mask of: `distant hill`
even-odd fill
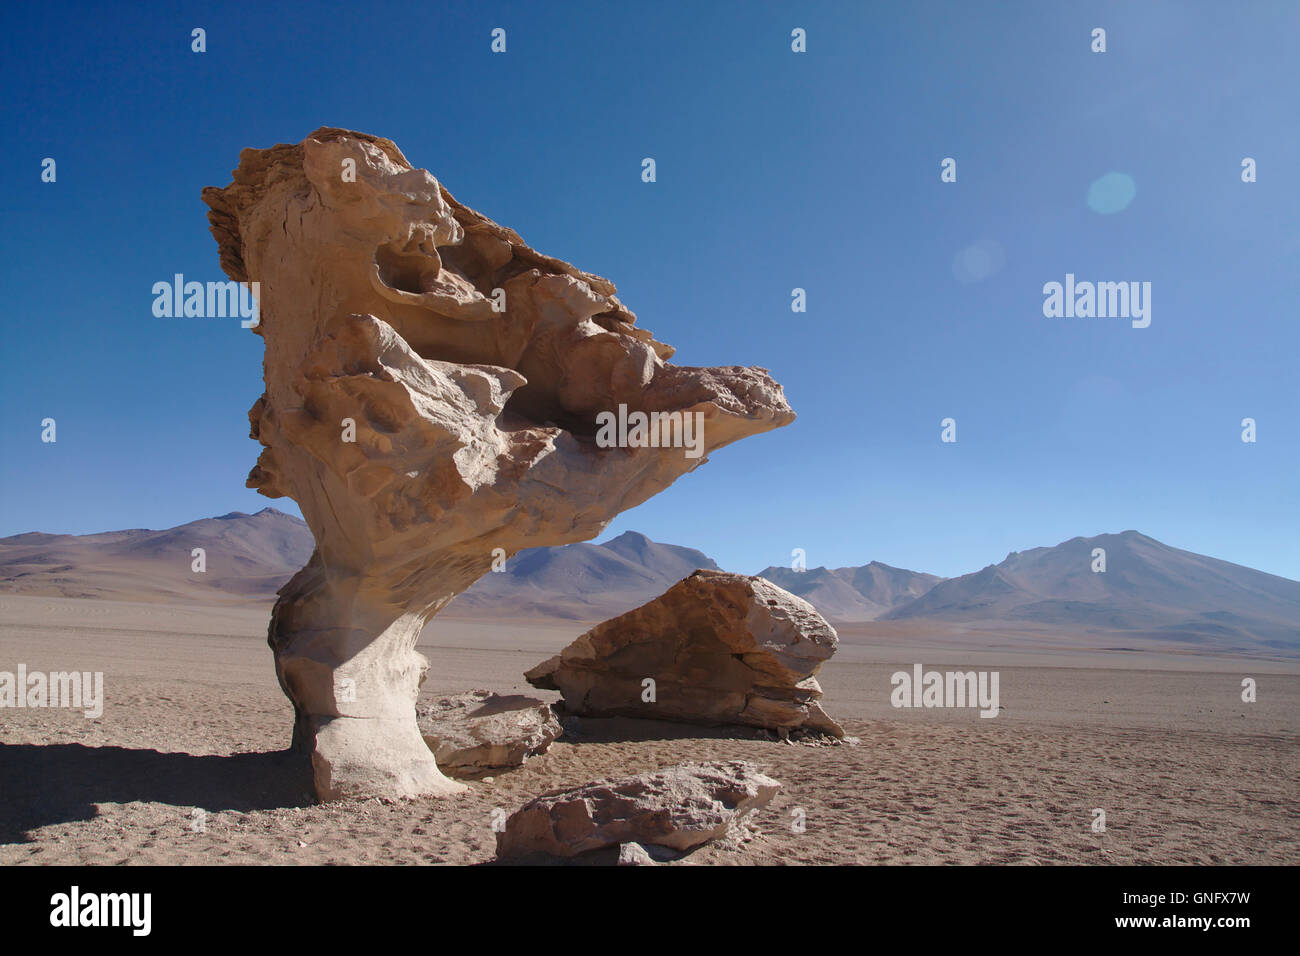
[[[809,601],[826,617],[841,622],[858,622],[876,620],[893,608],[923,595],[943,579],[936,575],[905,570],[874,561],[866,565],[831,570],[823,567],[802,571],[781,567],[768,567],[759,574],[781,587]]]
[[[251,515],[239,512],[199,520],[165,530],[134,529],[86,535],[22,534],[0,539],[0,589],[7,592],[125,600],[208,600],[225,598],[266,599],[310,558],[315,541],[305,522],[270,507]],[[192,551],[197,547],[205,550],[206,572],[192,571]]]
[[[456,599],[451,607],[459,610],[478,609],[585,619],[605,619],[642,605],[698,569],[719,570],[716,562],[698,550],[655,542],[640,533],[630,531],[602,544],[581,543],[525,550],[507,562],[506,571],[489,573]]]
[[[986,621],[1126,632],[1224,649],[1295,648],[1300,646],[1300,582],[1175,548],[1132,530],[1120,533],[1074,538],[1054,546],[1013,553],[1000,563],[963,576],[942,581],[922,595],[881,615],[884,620],[933,619],[967,622]],[[1093,549],[1105,549],[1106,572],[1092,572]]]

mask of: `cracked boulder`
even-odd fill
[[[747,725],[786,733],[797,730],[843,737],[842,728],[825,714],[819,702],[822,692],[814,674],[839,643],[836,632],[809,603],[760,577],[702,570],[692,574],[649,603],[592,628],[555,656],[524,674],[532,686],[561,692],[565,713],[594,717],[620,716],[716,725]]]
[[[467,693],[434,699],[417,705],[416,714],[420,732],[442,771],[456,777],[522,766],[529,757],[543,753],[564,730],[547,704],[538,699],[522,695],[498,695],[485,690],[477,690]]]
[[[654,858],[646,848],[662,847],[682,854],[712,840],[738,844],[751,836],[749,816],[769,803],[781,785],[745,761],[681,765],[649,773],[589,783],[576,788],[535,798],[509,817],[497,838],[497,856],[503,859],[534,854],[568,857],[628,843],[641,844],[641,853],[627,850],[628,862]]]

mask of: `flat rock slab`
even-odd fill
[[[418,726],[440,769],[450,774],[465,776],[489,770],[520,767],[529,757],[543,753],[564,730],[546,702],[524,695],[498,695],[486,690],[476,690],[469,693],[440,698],[418,704],[416,710]]]
[[[798,729],[842,738],[843,729],[826,715],[819,703],[822,693],[814,675],[839,644],[836,632],[809,603],[760,577],[701,570],[692,574],[649,603],[591,629],[557,655],[524,674],[533,686],[562,692],[566,713],[595,717],[623,716],[716,725],[746,725],[787,732]]]
[[[751,813],[767,805],[781,785],[745,761],[679,765],[650,773],[589,783],[574,789],[538,797],[510,816],[497,836],[497,856],[502,859],[536,853],[568,857],[608,847],[634,843],[686,852],[712,840],[744,838]]]

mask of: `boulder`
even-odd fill
[[[592,628],[557,655],[525,673],[533,686],[562,692],[564,712],[593,717],[624,716],[718,725],[741,724],[785,732],[797,730],[843,737],[843,729],[826,715],[819,702],[823,692],[813,675],[837,647],[837,632],[805,601],[759,577],[702,570],[691,575],[648,604]]]
[[[743,760],[723,763],[685,764],[649,773],[589,783],[580,787],[534,799],[510,816],[497,836],[497,856],[503,859],[537,853],[567,858],[602,848],[633,843],[685,852],[714,840],[741,841],[749,836],[749,816],[769,803],[781,785]]]
[[[543,753],[564,730],[547,704],[535,698],[522,695],[498,695],[485,690],[476,690],[468,693],[439,698],[417,704],[416,715],[420,732],[442,771],[458,776],[521,766],[531,756]]]
[[[641,503],[733,441],[788,424],[794,417],[779,386],[762,368],[674,366],[673,349],[639,326],[610,281],[530,248],[518,234],[462,204],[428,171],[414,167],[392,141],[364,133],[324,127],[297,144],[243,150],[229,186],[202,190],[222,268],[232,281],[255,284],[266,390],[249,411],[251,434],[264,448],[246,483],[268,498],[293,497],[314,535],[316,549],[308,564],[280,590],[267,633],[280,685],[296,710],[292,750],[310,765],[319,799],[452,794],[465,788],[442,775],[415,722],[415,701],[429,664],[414,648],[425,623],[495,565],[523,549],[590,540],[617,515]]]
[[[617,866],[660,866],[640,843],[624,843],[620,845]]]

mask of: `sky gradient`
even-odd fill
[[[8,311],[0,434],[0,534],[160,528],[235,510],[297,509],[242,487],[260,447],[248,438],[247,409],[261,393],[261,340],[233,319],[155,319],[151,286],[179,272],[197,281],[223,280],[199,190],[227,184],[241,148],[297,141],[324,124],[387,136],[466,204],[519,232],[533,247],[614,280],[626,305],[687,365],[760,364],[784,385],[797,422],[714,453],[711,462],[613,523],[599,541],[629,529],[705,551],[723,566],[752,572],[806,550],[808,567],[884,563],[951,576],[1075,536],[1135,529],[1169,544],[1300,580],[1300,330],[1300,3],[1211,3],[387,4],[173,4],[152,13],[117,5],[27,4],[10,11],[0,46],[7,120],[0,262]],[[1045,318],[1043,285],[1078,280],[1151,282],[1151,325],[1138,330],[1122,319]],[[490,53],[492,28],[507,29],[507,53]],[[1090,52],[1092,28],[1107,29],[1107,53]],[[943,158],[957,159],[957,183],[940,182]],[[940,442],[941,419],[957,420],[957,442]],[[807,30],[807,53],[790,51],[792,28]],[[207,52],[190,52],[192,28],[207,30]],[[792,288],[806,289],[807,313],[790,311]],[[43,418],[57,420],[57,443],[41,443]],[[656,159],[657,183],[641,182],[642,158]],[[1256,159],[1258,182],[1242,183],[1242,158]],[[57,160],[57,182],[41,182],[43,158]],[[1241,442],[1245,417],[1257,420],[1258,441]]]

